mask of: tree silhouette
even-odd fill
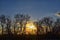
[[[7,17],[6,19],[7,31],[10,36],[11,30],[10,29],[11,25],[11,21],[10,17]]]
[[[39,25],[38,21],[35,21],[34,23],[37,29],[37,36],[39,33]]]
[[[23,33],[25,33],[26,25],[28,23],[26,22],[30,20],[30,16],[27,14],[23,16],[25,17],[24,20],[25,21],[24,26]]]
[[[60,32],[60,18],[56,19],[56,22],[54,24],[53,32],[56,33]]]
[[[6,22],[5,15],[1,15],[0,18],[0,20],[2,28],[2,34],[3,36],[4,25]]]
[[[14,30],[15,35],[16,34],[15,27],[16,29],[16,24],[21,21],[20,20],[19,16],[21,15],[17,14],[13,17],[15,18]]]
[[[16,23],[20,22],[19,23],[21,27],[19,28],[21,28],[20,32],[22,32],[22,28],[24,24],[24,28],[23,31],[25,31],[25,26],[27,21],[29,20],[30,16],[22,14],[16,14],[14,17],[16,21]],[[24,23],[23,24],[23,22],[24,22]]]
[[[43,24],[44,24],[49,27],[50,31],[52,30],[51,27],[52,27],[53,19],[52,17],[44,17],[43,20]],[[46,33],[48,31],[46,27]]]
[[[39,33],[40,35],[43,31],[43,30],[42,26],[43,22],[44,21],[40,20],[38,22],[38,28],[37,29],[39,30],[37,30]]]

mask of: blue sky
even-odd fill
[[[54,13],[55,14],[58,12],[60,12],[60,0],[0,0],[0,15],[3,14],[11,16],[15,15],[17,13],[29,14],[30,15],[35,19],[41,18],[46,16],[50,16],[54,17]]]

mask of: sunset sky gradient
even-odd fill
[[[57,14],[55,13],[60,12],[60,0],[0,0],[0,15],[3,14],[11,16],[15,15],[16,13],[29,14],[30,15],[35,19],[41,18],[47,16],[55,17],[54,14]]]

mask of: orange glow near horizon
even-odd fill
[[[26,27],[26,34],[36,34],[37,29],[35,25],[34,26],[33,22],[27,22]]]

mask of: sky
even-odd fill
[[[0,0],[0,15],[3,14],[8,15],[12,17],[14,15],[18,13],[27,14],[31,16],[32,16],[33,19],[37,19],[42,18],[48,16],[55,17],[55,14],[58,12],[60,12],[60,0]]]

